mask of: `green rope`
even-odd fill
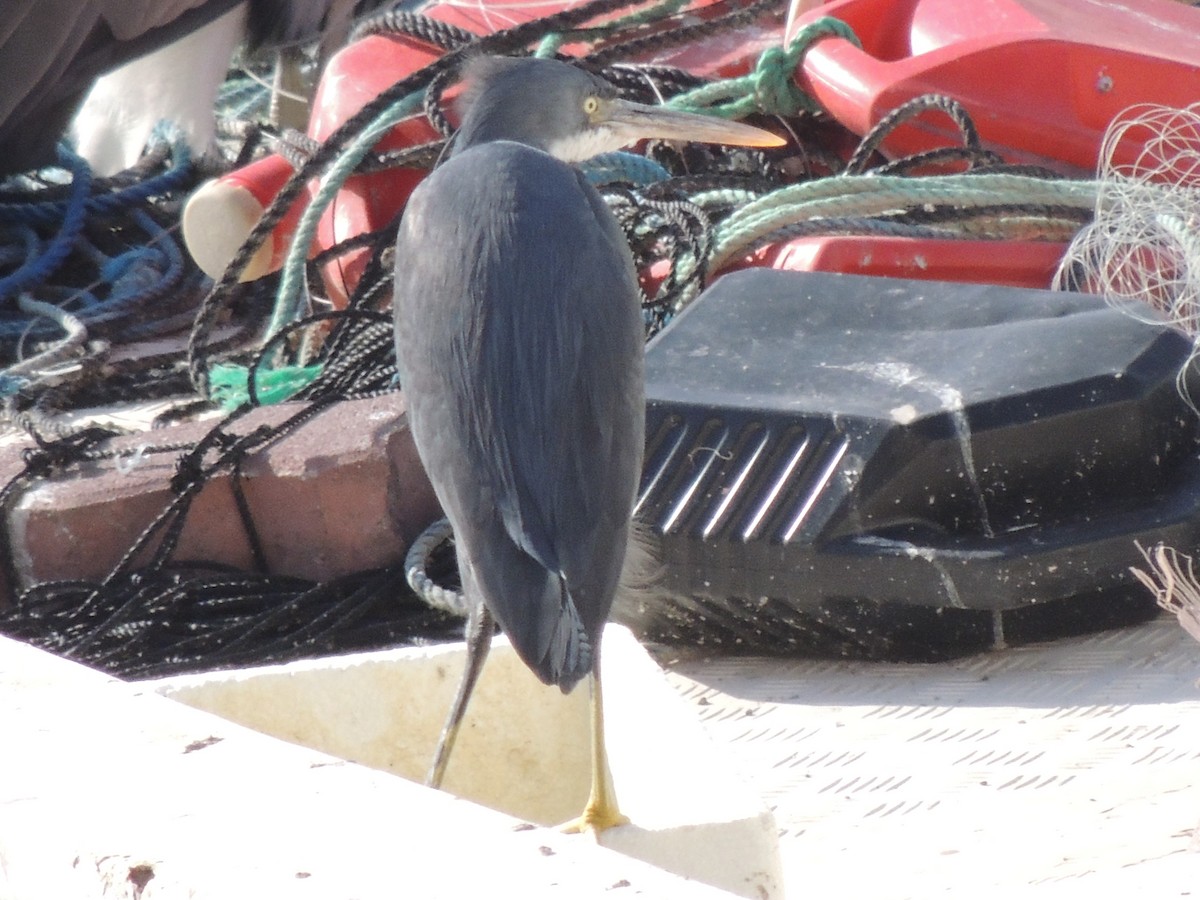
[[[861,48],[861,44],[848,25],[840,20],[827,16],[816,20],[802,28],[793,38],[788,47],[770,47],[761,54],[752,73],[702,86],[668,100],[668,106],[685,111],[711,114],[730,119],[738,119],[754,113],[785,116],[793,116],[802,111],[817,112],[821,107],[795,83],[795,74],[805,54],[816,41],[826,37],[840,37]]]
[[[924,206],[951,206],[961,209],[1002,205],[1060,207],[1093,210],[1098,188],[1095,181],[1054,180],[1011,174],[974,174],[923,177],[919,179],[896,176],[864,176],[827,178],[786,187],[762,197],[731,214],[717,229],[714,253],[708,264],[713,272],[734,257],[746,252],[768,235],[794,223],[820,218],[880,216]]]
[[[255,376],[255,394],[260,404],[269,405],[285,401],[310,384],[321,373],[322,367],[319,363],[306,367],[286,366],[268,370],[257,370]],[[233,364],[216,364],[209,371],[209,381],[212,400],[227,410],[234,410],[249,401],[248,380],[249,373],[247,367]]]
[[[414,113],[423,101],[420,92],[415,92],[398,101],[378,116],[346,147],[320,181],[316,194],[305,210],[294,234],[282,270],[274,307],[263,343],[299,318],[308,296],[306,262],[321,216],[359,164],[374,146],[395,124]],[[261,404],[272,404],[282,402],[307,386],[320,375],[323,367],[321,363],[305,366],[278,365],[269,360],[254,372],[255,395]],[[248,382],[250,374],[245,366],[224,364],[211,368],[209,379],[211,398],[227,409],[234,409],[249,399]]]
[[[549,58],[554,58],[563,44],[567,42],[564,35],[557,33],[552,34],[547,34],[539,43],[533,54],[535,57],[544,59]]]
[[[350,176],[379,140],[395,125],[419,110],[423,102],[423,93],[415,92],[401,99],[380,114],[349,144],[322,178],[315,196],[305,209],[298,225],[283,266],[275,307],[267,332],[268,340],[281,329],[298,318],[306,298],[306,263],[309,249],[314,239],[320,218]]]
[[[739,208],[756,201],[764,196],[763,192],[737,188],[720,188],[689,195],[688,200],[705,210],[718,209]]]
[[[308,296],[306,262],[321,216],[349,177],[378,141],[399,122],[419,109],[423,99],[420,92],[414,92],[396,102],[377,117],[346,147],[320,181],[316,194],[306,208],[299,222],[282,267],[279,288],[264,343],[299,318]],[[255,395],[261,404],[272,404],[284,401],[313,382],[324,370],[321,363],[304,366],[278,365],[269,359],[254,374]],[[246,367],[231,363],[212,367],[209,376],[211,398],[228,410],[249,401],[248,380],[251,374]]]
[[[638,185],[648,185],[668,180],[671,175],[662,165],[648,158],[630,152],[616,151],[595,156],[579,164],[580,169],[591,184],[598,187],[604,185],[622,182]]]

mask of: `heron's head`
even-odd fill
[[[618,97],[616,88],[605,79],[568,63],[549,59],[481,57],[470,62],[466,73],[469,86],[463,100],[465,111],[455,146],[456,153],[476,144],[503,139],[533,146],[567,162],[576,162],[650,138],[754,146],[778,146],[785,142],[769,132],[738,123],[628,101]]]

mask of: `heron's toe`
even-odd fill
[[[630,819],[626,816],[614,805],[604,806],[590,803],[579,817],[560,826],[560,831],[570,834],[590,833],[597,834],[611,828],[630,824]]]

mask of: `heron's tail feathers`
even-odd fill
[[[549,637],[544,663],[548,666],[549,682],[558,685],[564,693],[569,693],[580,680],[591,671],[594,657],[594,648],[563,576],[553,576],[547,580],[550,586],[558,589],[560,614]]]
[[[546,612],[557,611],[557,616],[550,614],[534,617],[535,621],[544,623],[539,630],[533,655],[540,655],[540,660],[525,659],[544,682],[556,685],[565,693],[570,692],[581,679],[592,671],[600,632],[591,637],[564,575],[547,572],[544,591],[539,608]],[[648,531],[635,522],[630,534],[614,603],[615,617],[619,619],[621,607],[644,609],[657,593],[662,571],[653,547],[653,540]]]

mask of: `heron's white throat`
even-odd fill
[[[613,129],[606,126],[599,126],[571,136],[554,140],[547,143],[547,152],[559,159],[569,163],[578,163],[598,155],[619,150],[629,143]]]

